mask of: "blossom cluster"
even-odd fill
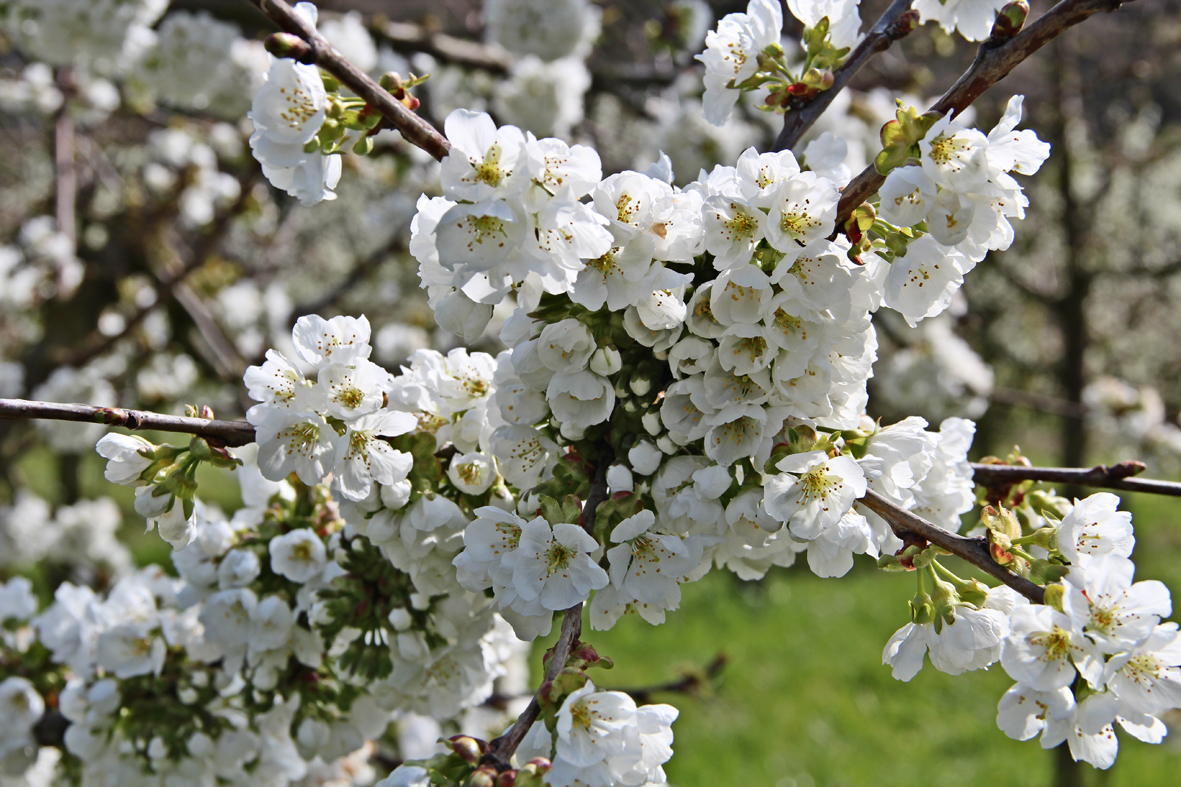
[[[1000,700],[997,722],[1002,731],[1017,740],[1027,740],[1040,734],[1043,749],[1067,743],[1073,757],[1105,769],[1114,763],[1119,746],[1112,725],[1116,724],[1141,741],[1159,744],[1168,730],[1158,716],[1181,705],[1181,637],[1175,622],[1161,622],[1173,612],[1169,590],[1157,580],[1133,582],[1135,568],[1129,557],[1135,544],[1130,514],[1118,510],[1119,498],[1105,492],[1072,502],[1052,497],[1041,502],[1042,514],[1027,512],[1039,526],[1032,536],[1017,538],[999,536],[1004,527],[993,529],[991,539],[1009,559],[1030,568],[1056,569],[1063,581],[1046,585],[1046,604],[1036,604],[1007,588],[970,587],[934,562],[919,572],[920,592],[911,603],[913,620],[897,632],[887,645],[882,660],[893,667],[894,677],[908,681],[920,670],[925,652],[937,669],[952,674],[987,667],[997,661],[1016,683]]]
[[[718,127],[729,121],[742,93],[757,91],[762,98],[761,110],[783,112],[793,98],[810,98],[833,87],[833,72],[862,40],[859,0],[787,0],[788,11],[805,27],[798,53],[792,44],[783,45],[783,9],[779,0],[750,0],[745,12],[727,14],[705,36],[705,51],[696,57],[705,67],[704,117]],[[922,22],[935,21],[948,33],[957,32],[970,41],[988,40],[1006,0],[916,0],[913,8]]]
[[[29,730],[39,721],[50,693],[68,722],[64,744],[67,761],[86,781],[114,776],[130,784],[157,784],[181,780],[258,781],[281,786],[312,776],[365,780],[373,743],[399,715],[417,711],[446,721],[485,701],[508,662],[523,656],[508,626],[493,615],[486,600],[458,589],[453,595],[421,590],[341,518],[328,487],[266,481],[252,463],[240,470],[244,505],[228,520],[213,508],[196,502],[194,540],[172,553],[179,580],[154,567],[123,577],[105,597],[87,587],[64,582],[42,614],[24,579],[0,587],[1,665],[4,706],[27,705],[26,713],[6,713],[4,758],[11,772],[22,772],[38,758]],[[137,481],[138,451],[109,451],[108,478]],[[62,675],[58,684],[33,686],[6,671],[14,664],[45,682]],[[498,716],[483,715],[462,722],[482,736]],[[159,445],[139,449],[164,454]]]

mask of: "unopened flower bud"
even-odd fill
[[[391,71],[383,74],[379,80],[379,85],[384,89],[392,93],[397,91],[403,89],[403,81],[400,75],[396,72]]]
[[[389,621],[396,631],[401,632],[406,630],[412,625],[413,621],[411,614],[405,608],[400,607],[392,609],[388,616]]]
[[[650,435],[655,436],[659,435],[663,430],[659,411],[654,410],[647,413],[642,417],[642,421],[644,428]]]
[[[424,593],[410,593],[410,599],[411,605],[415,610],[424,611],[430,607],[430,597]]]
[[[585,435],[585,428],[581,426],[568,422],[562,422],[560,428],[561,435],[568,440],[573,441],[581,440]]]
[[[614,346],[609,345],[598,349],[592,354],[588,364],[592,371],[602,376],[609,376],[619,371],[622,367],[621,356],[619,352]]]

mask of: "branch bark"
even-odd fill
[[[207,263],[231,227],[233,221],[242,211],[251,197],[252,188],[259,173],[252,170],[250,175],[241,179],[239,197],[233,206],[215,218],[213,223],[191,248],[188,259],[180,266],[152,279],[151,284],[156,296],[154,303],[140,308],[127,318],[122,329],[113,335],[107,336],[96,329],[81,341],[76,349],[54,359],[62,365],[80,367],[111,349],[120,341],[132,333],[152,311],[162,306],[183,284],[188,275]]]
[[[95,423],[134,430],[141,429],[190,434],[215,439],[227,446],[242,446],[255,441],[254,426],[244,421],[207,420],[199,418],[165,415],[151,412],[110,407],[98,407],[76,404],[64,404],[16,399],[0,399],[0,419],[17,420],[45,419]]]
[[[1155,494],[1167,496],[1181,497],[1181,483],[1149,479],[1132,478],[1146,469],[1146,464],[1136,461],[1123,461],[1111,466],[1100,465],[1089,468],[1074,468],[1028,467],[1008,465],[972,464],[974,482],[986,486],[1011,485],[1027,480]]]
[[[790,107],[784,118],[784,125],[771,148],[775,152],[794,148],[809,128],[813,125],[852,78],[875,56],[887,50],[896,41],[908,34],[912,29],[908,20],[900,20],[910,9],[912,0],[894,0],[856,48],[852,51],[843,64],[833,73],[834,81],[831,87],[797,106]]]
[[[55,195],[55,215],[58,231],[68,237],[71,243],[76,243],[77,174],[75,164],[75,127],[69,105],[75,91],[73,75],[70,69],[59,69],[56,74],[56,84],[62,94],[62,105],[55,118],[54,133]]]
[[[448,154],[451,146],[447,139],[432,126],[397,100],[364,72],[350,62],[283,0],[249,0],[284,31],[297,36],[309,45],[310,50],[301,62],[313,63],[331,74],[382,114],[391,125],[398,130],[407,141],[426,151],[439,161]]]
[[[506,73],[516,60],[513,54],[495,44],[483,44],[431,30],[417,24],[395,21],[380,22],[375,19],[370,29],[381,37],[403,49],[425,53],[451,64],[486,70],[495,73]]]
[[[883,518],[899,538],[917,537],[936,545],[982,570],[1018,592],[1035,603],[1044,603],[1044,589],[1026,578],[1010,572],[992,559],[985,537],[969,537],[950,532],[898,506],[885,497],[872,490],[867,490],[866,494],[859,502]]]
[[[1116,11],[1122,4],[1122,0],[1063,0],[1007,42],[999,44],[991,40],[982,44],[972,65],[930,109],[941,112],[955,110],[957,115],[1028,57],[1069,28],[1097,13]],[[837,226],[841,227],[855,209],[879,189],[885,179],[871,164],[845,187],[838,208]]]

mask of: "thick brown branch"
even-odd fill
[[[1069,28],[1097,13],[1116,11],[1122,4],[1121,0],[1063,0],[1007,42],[998,44],[990,40],[982,44],[972,65],[942,97],[933,105],[932,110],[943,112],[954,110],[960,113],[986,91],[1032,54]],[[838,208],[837,226],[841,227],[855,209],[879,189],[884,179],[871,164],[844,188]]]
[[[451,146],[447,139],[432,126],[397,100],[364,72],[350,62],[283,0],[249,0],[286,32],[298,36],[311,47],[302,61],[316,64],[335,77],[382,114],[391,125],[398,130],[407,141],[426,151],[439,161],[448,154]]]
[[[899,538],[918,537],[935,545],[979,568],[1023,595],[1035,603],[1044,603],[1044,589],[1026,578],[1012,573],[993,560],[986,539],[982,537],[969,537],[950,532],[898,506],[885,497],[871,490],[867,490],[866,494],[859,502],[883,518]]]
[[[1056,468],[985,464],[972,464],[973,478],[977,484],[988,486],[1016,484],[1026,480],[1066,484],[1181,497],[1181,483],[1149,479],[1132,478],[1147,468],[1141,461],[1123,461],[1111,466],[1100,465],[1090,468]]]
[[[134,430],[143,429],[192,434],[215,439],[227,446],[240,446],[254,442],[254,427],[245,421],[206,420],[199,418],[165,415],[151,412],[110,407],[96,407],[78,404],[64,404],[16,399],[0,399],[0,419],[19,420],[46,419],[95,423]]]
[[[803,101],[797,106],[791,106],[784,118],[784,125],[771,148],[775,152],[794,148],[807,131],[823,113],[849,81],[875,56],[885,51],[896,41],[907,35],[913,29],[909,19],[900,19],[909,11],[912,0],[894,0],[867,34],[839,68],[833,72],[834,81],[831,88]]]

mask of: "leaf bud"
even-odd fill
[[[513,787],[541,787],[545,785],[544,777],[552,768],[551,762],[544,758],[535,758],[517,771]]]
[[[367,135],[364,135],[355,143],[352,149],[353,152],[359,155],[365,156],[370,154],[373,150],[374,146],[373,138]]]
[[[464,735],[456,735],[442,741],[464,760],[472,764],[477,764],[482,756],[487,752],[488,746],[486,742]]]
[[[589,368],[595,373],[605,377],[615,374],[622,368],[622,362],[619,350],[611,345],[599,348],[593,353],[589,361]]]
[[[497,775],[496,768],[490,765],[486,765],[480,767],[473,771],[463,783],[463,787],[496,787]]]
[[[1058,583],[1046,585],[1044,601],[1046,605],[1051,607],[1060,612],[1063,612],[1063,601],[1066,591],[1065,585]]]
[[[1015,0],[1002,7],[998,13],[990,35],[990,40],[996,43],[1004,42],[1012,38],[1021,31],[1031,9],[1025,0]]]
[[[209,461],[213,458],[213,453],[207,441],[203,438],[199,436],[193,436],[190,441],[190,448],[191,456],[200,461]]]
[[[914,9],[910,9],[895,19],[889,26],[887,33],[891,39],[896,41],[905,37],[918,28],[921,22],[920,13]]]
[[[311,54],[312,49],[310,45],[297,35],[284,32],[279,32],[269,35],[264,41],[264,46],[267,52],[276,57],[298,60],[302,62]]]

